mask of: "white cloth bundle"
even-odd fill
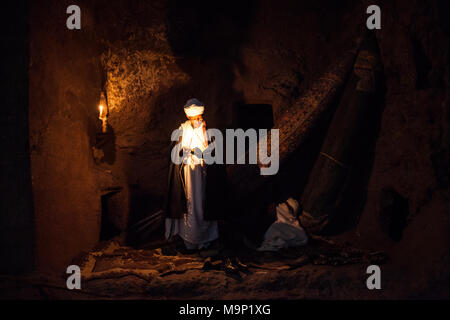
[[[263,242],[257,250],[260,251],[277,251],[282,248],[300,246],[306,244],[308,239],[304,230],[300,225],[298,219],[296,218],[296,214],[299,208],[299,204],[295,199],[289,198],[286,202],[278,205],[276,209],[277,213],[277,221],[272,224],[265,233]],[[289,207],[293,209],[291,211]]]

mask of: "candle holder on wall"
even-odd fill
[[[109,110],[106,97],[104,91],[102,91],[100,97],[100,101],[98,107],[99,114],[98,118],[102,121],[102,126],[101,130],[96,133],[95,143],[93,147],[93,155],[94,159],[97,164],[105,163],[110,165],[115,162],[115,136],[113,128],[108,124]]]
[[[104,92],[101,92],[99,107],[99,118],[102,122],[102,132],[105,133],[107,132],[107,121],[109,114],[108,106],[107,103]]]

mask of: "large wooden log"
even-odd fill
[[[376,131],[371,129],[375,128],[379,118],[379,107],[376,102],[381,88],[379,79],[382,72],[381,62],[375,37],[369,36],[363,42],[354,66],[353,71],[344,91],[342,98],[334,115],[318,158],[310,175],[302,197],[303,213],[303,220],[309,219],[321,225],[316,231],[329,231],[336,226],[336,221],[349,217],[348,211],[354,210],[362,192],[365,187],[363,182],[358,175],[363,175],[369,170],[370,162],[367,156],[369,151],[368,146],[374,144]],[[348,206],[349,201],[354,201],[355,205]],[[354,185],[357,180],[359,185]]]
[[[362,38],[355,39],[353,47],[349,49],[339,61],[334,69],[320,77],[302,97],[292,106],[285,113],[275,125],[274,128],[279,129],[279,161],[281,166],[296,149],[298,149],[307,138],[312,129],[317,125],[323,115],[333,111],[331,108],[341,92],[353,68],[355,60]],[[229,186],[234,198],[238,198],[256,190],[271,176],[261,176],[259,166],[255,165],[227,165],[227,173]],[[271,142],[269,134],[268,138],[269,152]]]

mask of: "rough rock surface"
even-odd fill
[[[444,282],[448,283],[449,242],[445,240],[450,230],[449,201],[450,197],[448,185],[442,184],[441,178],[447,175],[449,162],[445,155],[449,147],[448,130],[449,126],[448,111],[450,107],[449,100],[449,38],[448,19],[439,17],[450,9],[441,1],[397,1],[379,1],[384,10],[383,27],[377,34],[378,41],[385,69],[386,83],[387,90],[379,135],[376,146],[373,168],[367,188],[367,200],[359,224],[354,232],[350,232],[355,240],[370,248],[388,250],[401,266],[397,275],[402,278],[409,276],[419,283],[438,276]],[[383,224],[386,190],[390,190],[407,201],[408,213],[398,213],[407,216],[401,239],[393,239]],[[442,167],[433,165],[433,159],[439,159],[439,163],[446,163],[447,170],[437,169]]]
[[[210,127],[224,128],[232,125],[241,104],[272,104],[276,124],[290,107],[303,107],[293,103],[306,98],[314,83],[335,67],[338,60],[356,38],[366,16],[362,1],[321,1],[306,4],[294,1],[272,8],[270,1],[243,4],[227,3],[219,11],[204,2],[195,11],[171,1],[116,1],[80,2],[83,12],[83,30],[70,33],[65,27],[64,6],[58,1],[48,1],[49,10],[42,10],[40,5],[32,5],[30,56],[30,137],[38,269],[61,272],[78,252],[92,249],[99,239],[102,227],[101,197],[119,190],[120,203],[130,210],[113,213],[124,229],[130,214],[145,214],[158,207],[165,188],[170,134],[184,118],[181,108],[187,99],[196,96],[208,106],[205,117]],[[413,295],[426,294],[431,282],[448,283],[449,244],[443,240],[449,233],[448,201],[449,89],[448,27],[440,17],[442,1],[396,1],[378,1],[383,8],[382,29],[376,33],[384,66],[387,89],[381,125],[373,162],[373,168],[367,188],[367,198],[358,228],[342,236],[349,241],[376,250],[386,250],[393,260],[388,279],[401,279],[404,288],[394,288],[385,295],[412,297],[401,290],[414,287]],[[338,293],[332,288],[341,281],[345,287],[347,271],[362,275],[360,266],[321,269],[318,277],[309,277],[316,269],[306,266],[287,275],[287,280],[306,279],[312,291],[305,294],[300,286],[272,295],[306,297],[322,295],[337,297],[365,288],[351,286]],[[380,199],[387,188],[408,201],[409,214],[400,240],[392,240],[380,221],[383,203]],[[97,103],[103,86],[106,91],[110,108],[110,149],[94,150],[99,139]],[[250,285],[248,291],[228,279],[231,290],[222,296],[235,296],[252,291],[257,297],[259,288]],[[128,276],[120,279],[125,285],[147,286],[147,281]],[[296,170],[305,170],[304,162],[299,162],[282,176],[296,176]],[[297,178],[289,191],[297,195],[303,188]],[[198,282],[204,275],[202,270],[187,271]],[[281,271],[267,276],[275,283],[285,272]],[[198,290],[198,297],[217,296],[214,292]],[[301,159],[315,156],[306,149],[300,149]],[[211,270],[215,282],[227,285],[225,280]],[[262,287],[265,280],[254,275],[251,279]],[[165,278],[174,280],[187,276],[175,274]],[[103,280],[105,286],[118,284],[116,279],[110,282]],[[188,288],[194,286],[194,280],[184,282]],[[326,278],[326,272],[330,272],[337,277]],[[160,291],[151,296],[165,296]]]
[[[101,75],[99,61],[99,51],[93,35],[93,18],[89,10],[84,10],[84,29],[79,32],[72,32],[65,28],[65,15],[59,14],[67,9],[60,1],[49,2],[48,10],[43,11],[40,4],[30,4],[30,33],[29,100],[31,168],[34,208],[36,267],[40,270],[59,270],[80,250],[91,247],[97,243],[100,230],[100,198],[91,148],[95,133],[96,115],[99,96]]]

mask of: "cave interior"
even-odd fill
[[[77,1],[82,13],[82,29],[69,31],[65,26],[67,1],[48,0],[17,8],[25,27],[13,30],[22,34],[25,40],[6,35],[8,61],[24,62],[6,86],[11,107],[2,110],[2,140],[5,144],[2,162],[1,258],[2,296],[76,297],[85,298],[139,296],[152,297],[256,298],[449,297],[450,263],[449,169],[450,67],[448,8],[447,1],[375,1],[382,9],[382,29],[366,30],[366,1],[208,1],[178,2],[171,0],[137,1]],[[256,165],[227,165],[227,190],[223,201],[229,214],[220,223],[221,249],[217,258],[171,253],[164,239],[164,220],[159,216],[153,229],[140,238],[129,234],[131,225],[162,209],[167,186],[171,132],[185,120],[182,108],[187,99],[195,97],[206,103],[205,116],[209,128],[280,129],[280,169],[275,176],[260,176]],[[261,253],[251,249],[273,220],[273,207],[291,197],[298,200],[304,212],[299,219],[310,237],[308,246],[274,253]],[[366,265],[380,263],[385,269],[386,284],[382,293],[361,289]],[[82,266],[86,291],[72,292],[65,290],[64,272],[70,263]],[[223,261],[238,257],[246,267],[244,272],[224,272]],[[107,103],[107,124],[103,129],[98,107],[102,92]],[[29,44],[25,55],[17,55],[15,49],[23,46]],[[4,69],[16,67],[6,61]]]

